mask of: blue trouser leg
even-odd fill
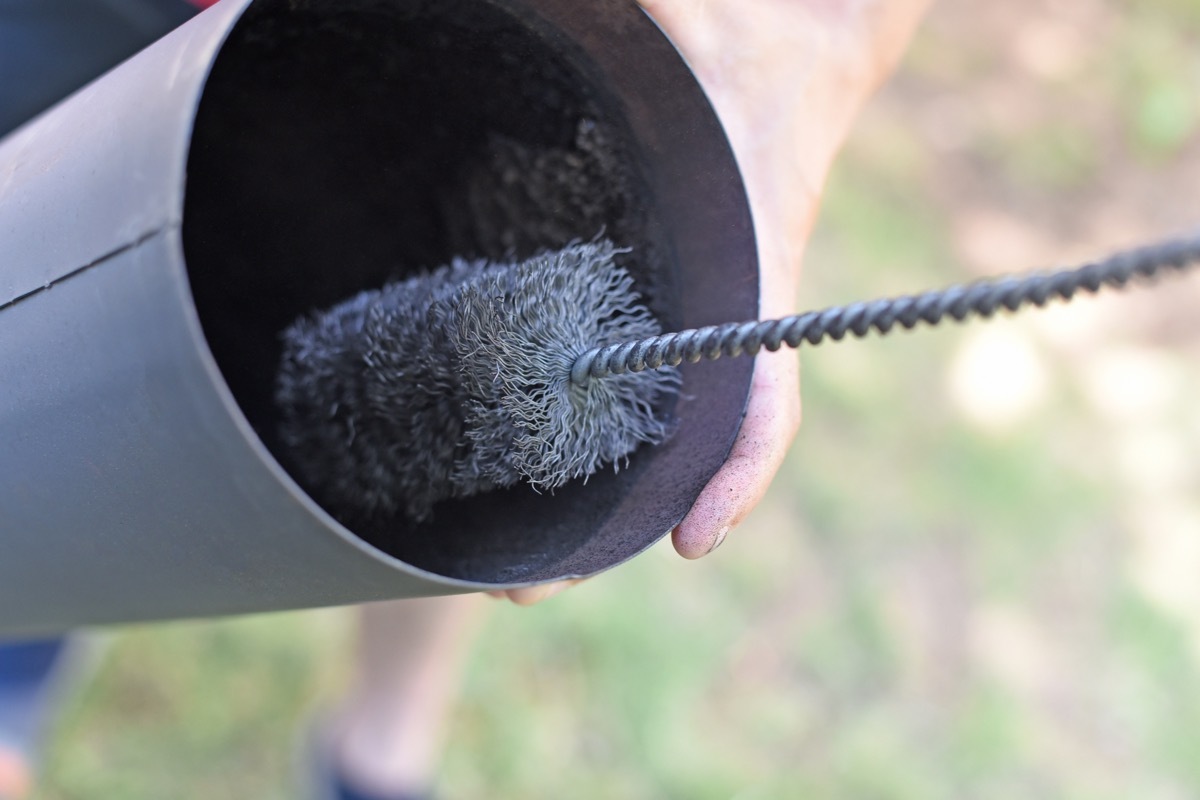
[[[46,703],[56,665],[65,645],[65,638],[60,637],[8,643],[0,642],[0,747],[7,747],[27,754],[42,732],[47,712]]]

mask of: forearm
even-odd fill
[[[760,315],[777,318],[794,312],[803,250],[817,212],[819,195],[835,155],[863,103],[892,70],[930,0],[640,0],[682,52],[708,94],[724,126],[742,172],[755,225],[760,267]],[[745,419],[728,459],[672,535],[677,551],[692,559],[711,551],[732,527],[738,525],[763,496],[796,433],[800,419],[798,363],[794,352],[759,355]]]
[[[764,316],[789,312],[799,272],[801,251],[816,213],[818,198],[831,164],[863,103],[891,72],[931,0],[643,0],[642,5],[662,26],[688,60],[722,120],[743,172],[759,237],[764,284],[773,290],[764,294]]]

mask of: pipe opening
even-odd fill
[[[396,3],[382,0],[257,0],[237,23],[215,62],[198,109],[189,157],[183,236],[192,291],[210,349],[248,421],[284,467],[289,467],[272,398],[282,330],[298,316],[412,272],[444,264],[453,257],[519,258],[604,233],[635,252],[625,263],[655,314],[668,328],[680,324],[679,293],[642,158],[616,98],[580,49],[532,15],[481,0]],[[648,545],[662,530],[635,534],[608,522],[655,455],[642,449],[618,475],[606,472],[547,496],[522,487],[437,505],[432,522],[416,526],[403,517],[340,520],[362,538],[403,561],[448,577],[499,584],[594,572]],[[303,487],[320,504],[320,487]]]

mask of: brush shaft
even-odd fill
[[[887,298],[813,311],[774,320],[731,323],[681,331],[589,350],[577,358],[571,370],[571,381],[582,386],[592,379],[730,356],[757,354],[761,347],[774,352],[784,345],[794,348],[805,342],[815,345],[827,338],[840,341],[848,332],[861,339],[873,330],[884,335],[897,325],[909,330],[922,322],[935,326],[948,316],[958,322],[971,317],[988,318],[1001,308],[1013,311],[1030,304],[1040,307],[1052,299],[1070,300],[1078,291],[1096,292],[1105,286],[1122,287],[1135,277],[1149,278],[1167,270],[1181,271],[1200,262],[1200,236],[1192,236],[1119,253],[1104,260],[1066,269],[993,279],[897,298]]]

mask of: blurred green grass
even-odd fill
[[[1169,291],[1177,306],[1156,293],[1098,306],[1108,317],[1072,310],[993,325],[1039,364],[1046,380],[1007,417],[988,417],[986,399],[1022,378],[1003,364],[961,390],[952,371],[983,340],[972,330],[907,335],[817,349],[804,355],[805,426],[767,501],[714,557],[686,564],[663,547],[533,610],[498,606],[478,645],[454,725],[442,789],[450,798],[922,798],[1186,798],[1200,795],[1200,595],[1192,606],[1186,576],[1200,580],[1200,557],[1188,546],[1200,515],[1200,380],[1195,280]],[[871,107],[834,173],[807,264],[802,304],[812,307],[963,280],[1024,257],[1060,261],[1195,224],[1196,175],[1200,175],[1200,7],[1190,0],[1048,3],[1023,0],[997,6],[946,2],[934,12],[901,74]],[[297,798],[307,725],[336,695],[347,670],[350,612],[337,610],[143,627],[113,632],[97,678],[72,702],[51,751],[42,799]],[[1112,347],[1132,347],[1183,376],[1161,400],[1138,400],[1139,380],[1128,379],[1133,412],[1122,414],[1096,388]],[[1169,482],[1146,480],[1167,463]]]

